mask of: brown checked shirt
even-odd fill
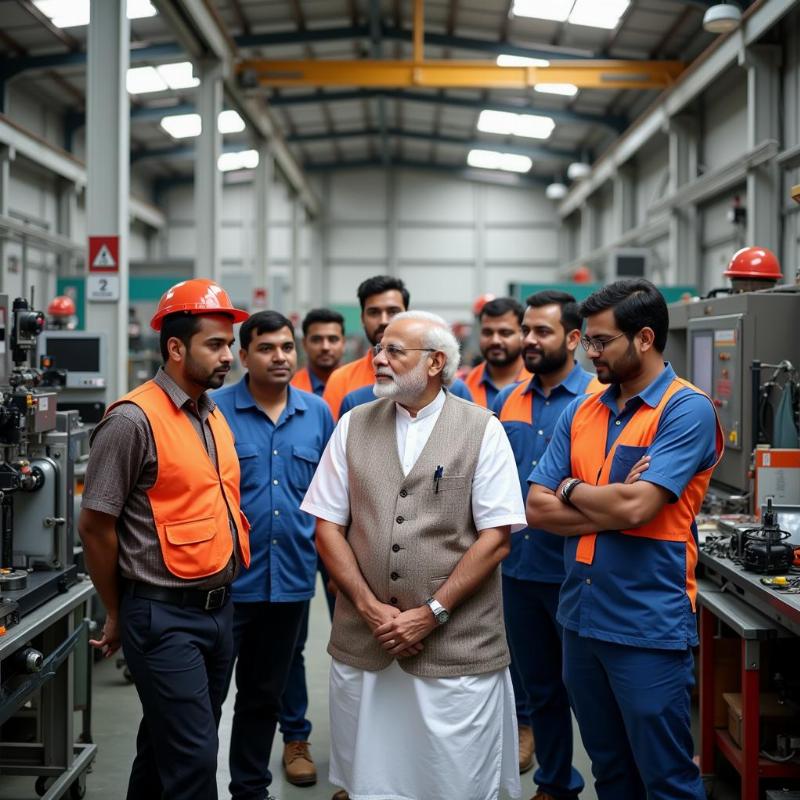
[[[157,452],[151,428],[142,409],[133,403],[123,403],[106,415],[92,433],[90,455],[81,507],[115,516],[119,546],[119,566],[121,577],[163,587],[211,589],[230,584],[237,572],[238,546],[235,525],[231,523],[234,552],[226,567],[216,574],[198,580],[184,580],[172,574],[166,567],[146,491],[154,486],[157,475]],[[217,465],[216,446],[207,418],[216,405],[204,392],[196,403],[160,368],[153,381],[163,389],[176,407],[181,409],[202,441],[213,463]]]

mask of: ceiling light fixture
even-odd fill
[[[545,59],[537,58],[508,54],[499,54],[496,61],[498,66],[507,67],[546,67],[550,66],[550,61]]]
[[[738,27],[741,21],[741,11],[738,6],[728,3],[719,3],[709,7],[706,11],[703,18],[703,27],[707,32],[715,34],[721,34],[726,33]]]
[[[218,159],[218,169],[224,172],[245,169],[253,169],[257,167],[259,162],[259,155],[257,150],[251,149],[242,151],[221,154]]]
[[[557,201],[562,199],[568,194],[568,187],[562,182],[557,180],[545,187],[545,195],[547,199]]]
[[[484,169],[489,169],[521,173],[526,173],[531,169],[533,162],[529,157],[517,154],[477,149],[473,149],[468,153],[467,162],[469,166]]]
[[[147,66],[128,69],[126,76],[126,84],[127,92],[134,95],[164,91],[168,88],[167,84],[159,73],[154,67]]]
[[[567,96],[571,97],[576,95],[578,91],[578,87],[574,84],[562,83],[539,83],[534,86],[536,92]]]
[[[61,28],[80,27],[87,26],[90,21],[90,0],[34,0],[34,5],[44,14],[48,17],[55,26]],[[149,0],[127,0],[127,19],[136,19],[154,16],[158,12]]]
[[[630,0],[560,0],[514,0],[512,11],[513,16],[527,17],[551,21],[566,22],[571,24],[611,30],[615,28],[630,4]]]
[[[202,131],[202,124],[200,115],[196,113],[175,115],[168,115],[162,118],[160,122],[161,127],[175,139],[198,137]],[[219,114],[217,124],[219,132],[223,134],[237,133],[245,130],[246,126],[244,120],[236,110],[225,110]]]
[[[509,112],[485,109],[480,114],[477,126],[479,131],[503,135],[514,135],[529,138],[548,139],[555,127],[554,119],[545,116],[529,114],[517,114]]]
[[[223,110],[218,117],[218,131],[223,134],[237,133],[245,130],[245,122],[236,110]]]
[[[587,177],[591,174],[592,169],[590,164],[583,162],[574,162],[568,165],[567,176],[571,181],[576,181],[581,180]]]

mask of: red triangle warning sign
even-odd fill
[[[109,248],[106,244],[102,244],[92,263],[92,268],[101,268],[110,269],[117,266],[116,262]]]

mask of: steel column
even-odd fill
[[[5,146],[0,146],[0,217],[9,217],[10,175],[10,164],[13,159],[15,154],[12,148]],[[5,238],[0,237],[0,291],[5,291],[6,283],[6,273],[7,272]]]
[[[299,197],[294,193],[290,195],[291,209],[291,242],[290,265],[290,287],[287,313],[298,313],[300,269],[300,233],[302,208]]]
[[[217,120],[223,106],[223,72],[221,62],[211,59],[200,61],[198,73],[201,83],[197,90],[198,110],[201,117],[202,130],[197,142],[196,152],[194,194],[195,222],[195,275],[218,280],[220,276],[220,216],[222,192],[222,174],[218,168],[217,162],[222,150],[222,137],[218,130]]]
[[[274,161],[270,144],[263,140],[258,148],[259,156],[259,161],[255,176],[255,211],[256,215],[254,223],[255,241],[255,266],[253,276],[253,287],[266,290],[268,286],[269,266],[269,250],[271,207],[271,195],[274,183]]]
[[[87,235],[119,235],[119,300],[114,302],[87,302],[86,317],[88,330],[104,331],[108,337],[109,371],[107,376],[107,397],[114,399],[127,391],[128,342],[127,337],[128,307],[129,167],[129,102],[126,87],[126,77],[129,59],[129,24],[124,0],[91,0],[91,22],[88,33],[87,151]]]
[[[670,208],[669,261],[675,268],[673,275],[675,282],[682,284],[698,284],[700,276],[700,251],[698,213],[696,203],[683,204]],[[671,197],[682,187],[692,182],[698,176],[698,135],[695,120],[685,116],[675,116],[670,121],[668,137],[669,161],[669,182],[668,193]]]

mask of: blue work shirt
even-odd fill
[[[232,587],[232,595],[235,602],[288,602],[305,600],[313,596],[316,578],[317,556],[314,538],[315,518],[299,508],[334,426],[330,411],[326,403],[316,396],[289,386],[286,406],[275,424],[259,406],[248,389],[248,379],[246,375],[241,381],[211,393],[233,432],[241,471],[241,504],[251,525],[250,536],[251,563],[249,568],[241,570]]]
[[[504,420],[502,412],[511,395],[520,384],[504,387],[497,396],[493,409],[503,425],[514,452],[523,499],[527,498],[529,487],[528,479],[531,471],[543,456],[561,414],[577,396],[583,395],[594,376],[576,364],[561,384],[552,388],[549,395],[545,397],[539,377],[535,376],[528,381],[524,394],[531,406],[526,420]],[[538,529],[527,528],[511,536],[511,552],[502,565],[503,574],[516,579],[549,583],[561,583],[564,578],[564,537]]]
[[[681,650],[697,644],[696,620],[686,593],[686,544],[634,536],[606,530],[598,535],[592,565],[576,562],[579,536],[566,537],[565,556],[566,575],[561,589],[558,613],[558,622],[581,636],[634,646]],[[687,387],[678,390],[664,406],[654,441],[648,448],[628,447],[616,451],[610,474],[610,482],[622,482],[638,459],[647,453],[652,459],[641,479],[664,487],[676,500],[696,474],[711,468],[716,461],[716,416],[708,397]],[[529,480],[555,491],[564,478],[571,476],[571,426],[577,409],[586,398],[576,398],[560,418],[545,454],[530,474]],[[644,403],[655,408],[676,376],[669,363],[661,374],[638,395],[628,400],[621,411],[617,411],[618,386],[612,385],[600,396],[609,412],[605,449],[606,456],[627,423]]]
[[[355,407],[372,401],[376,399],[373,390],[373,385],[367,385],[348,393],[342,401],[340,408],[340,418],[348,411]],[[459,379],[455,379],[451,386],[447,387],[447,391],[458,397],[472,402],[473,398],[465,383]]]
[[[310,368],[306,368],[309,376],[312,388],[313,394],[319,397],[322,397],[325,387],[325,383],[318,378]]]

